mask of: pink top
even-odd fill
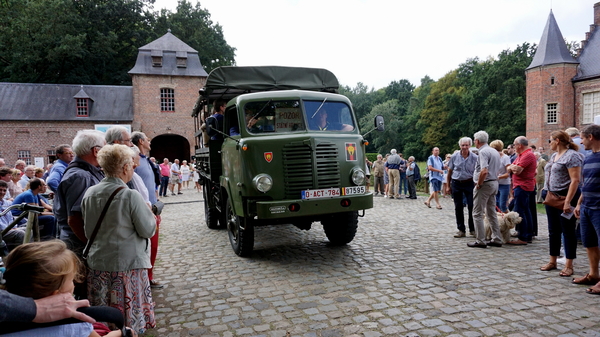
[[[162,163],[162,164],[159,165],[161,173],[162,176],[169,177],[170,175],[170,165]]]

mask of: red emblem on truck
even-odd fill
[[[346,155],[346,160],[349,161],[355,161],[357,160],[356,153],[357,148],[356,147],[356,143],[345,143]]]
[[[264,155],[265,160],[269,163],[273,160],[273,153],[271,152],[265,152]]]

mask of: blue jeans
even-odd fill
[[[530,197],[532,192],[523,190],[520,186],[515,188],[514,189],[514,211],[518,213],[522,217],[522,221],[519,225],[519,240],[528,242],[532,240],[533,232],[533,224],[530,206]]]
[[[509,194],[510,186],[509,184],[499,184],[498,194],[496,196],[496,204],[499,209],[503,212],[507,212],[508,210],[508,198]]]
[[[400,171],[400,181],[398,193],[402,195],[401,191],[403,190],[405,195],[407,194],[407,183],[408,185],[407,179],[406,172],[404,172]]]
[[[159,197],[160,196],[166,196],[167,194],[167,190],[168,186],[169,178],[168,176],[161,176],[160,183]]]

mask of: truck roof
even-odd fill
[[[251,66],[247,67],[227,66],[214,69],[208,76],[205,87],[199,91],[200,95],[192,111],[192,116],[197,116],[204,106],[211,103],[217,99],[223,99],[227,101],[239,95],[247,93],[280,90],[290,90],[295,89],[338,93],[339,83],[335,75],[326,69],[316,68],[273,66]]]

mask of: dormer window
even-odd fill
[[[183,51],[177,51],[176,54],[176,66],[179,68],[186,68],[187,66],[187,52]]]
[[[152,66],[155,67],[162,67],[163,59],[163,52],[160,50],[152,50],[151,52]]]
[[[77,112],[77,117],[88,117],[89,115],[89,99],[85,98],[77,98],[76,101],[77,105],[77,109],[76,114]]]

